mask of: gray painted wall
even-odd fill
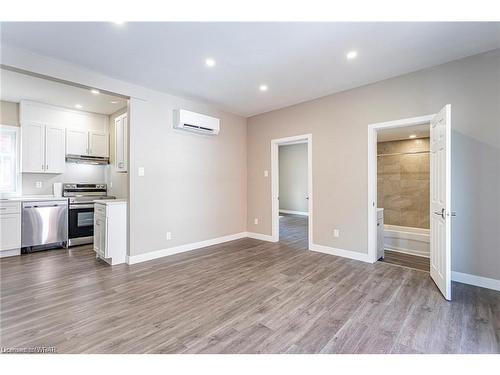
[[[0,101],[0,125],[20,126],[19,117],[19,104],[11,102],[4,101]]]
[[[500,88],[500,49],[453,62],[253,117],[248,120],[248,231],[271,235],[271,178],[264,178],[262,171],[271,167],[270,139],[312,133],[314,213],[314,243],[367,254],[367,124],[435,113],[450,102],[452,109],[452,204],[458,215],[452,222],[452,269],[464,273],[500,279]],[[334,228],[340,228],[340,238],[334,238],[332,234]],[[255,225],[252,218],[259,218],[259,224]]]
[[[303,212],[308,212],[307,189],[307,143],[300,144],[279,146],[279,208],[282,210],[289,210]]]

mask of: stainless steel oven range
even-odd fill
[[[88,184],[66,183],[63,186],[63,196],[69,198],[68,223],[68,246],[72,246],[93,243],[94,227],[94,200],[103,199],[114,199],[115,197],[107,195],[107,184]]]

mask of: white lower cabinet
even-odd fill
[[[5,257],[9,256],[20,255],[21,241],[21,202],[0,202],[0,257]]]
[[[94,249],[96,256],[104,260],[111,265],[126,263],[127,247],[127,224],[126,220],[127,214],[127,202],[123,200],[103,200],[95,203],[94,212]]]

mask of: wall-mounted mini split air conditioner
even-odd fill
[[[173,126],[175,129],[179,129],[191,132],[202,134],[213,135],[217,135],[220,130],[220,119],[197,113],[181,109],[177,110],[174,110],[174,117]]]

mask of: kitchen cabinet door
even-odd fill
[[[59,127],[55,127],[47,125],[46,127],[45,142],[45,173],[64,173],[65,169],[65,130]]]
[[[88,141],[89,136],[87,131],[82,130],[66,129],[66,155],[88,155],[89,148]]]
[[[105,258],[106,250],[106,218],[96,216],[94,222],[94,251],[99,255]]]
[[[31,122],[22,124],[22,133],[21,137],[22,143],[22,173],[43,173],[45,169],[45,161],[44,157],[45,151],[45,124]]]
[[[91,131],[89,138],[90,138],[89,155],[99,157],[108,157],[108,139],[107,134],[104,133]]]
[[[0,214],[0,251],[8,250],[17,249],[21,247],[21,213],[16,213],[14,214]]]
[[[128,162],[127,157],[128,159],[128,119],[126,115],[118,117],[115,121],[115,165],[118,172],[127,172]]]

